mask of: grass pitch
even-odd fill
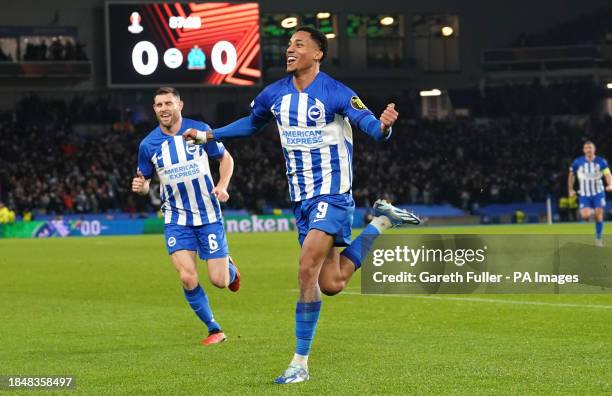
[[[197,345],[206,331],[186,304],[175,272],[164,249],[162,236],[87,238],[36,240],[0,240],[0,375],[76,375],[76,388],[69,393],[92,394],[424,394],[612,394],[612,295],[562,295],[360,296],[358,273],[345,293],[325,298],[310,360],[311,380],[303,384],[276,386],[271,381],[285,369],[293,353],[298,246],[294,233],[269,234],[230,234],[230,248],[243,276],[242,289],[236,294],[214,288],[202,278],[216,316],[230,340],[213,348]],[[592,233],[592,225],[565,225],[561,226],[512,226],[421,228],[414,231],[441,233]]]

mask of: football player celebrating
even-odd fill
[[[208,276],[212,284],[220,288],[228,287],[232,291],[238,291],[240,284],[240,274],[229,256],[219,201],[224,202],[230,198],[227,190],[233,171],[233,159],[222,143],[213,141],[201,146],[187,145],[181,135],[192,129],[202,130],[211,129],[207,124],[182,117],[183,103],[177,90],[170,87],[162,87],[155,92],[153,106],[159,125],[144,138],[139,146],[137,175],[132,182],[132,191],[142,195],[148,194],[150,181],[155,171],[160,179],[160,193],[164,218],[164,230],[167,250],[182,282],[186,299],[195,313],[207,327],[208,335],[201,343],[205,345],[217,344],[226,340],[226,336],[214,318],[207,295],[199,283],[196,258],[196,251],[202,260],[207,260]],[[219,161],[220,178],[214,186],[209,164],[209,157]]]
[[[352,276],[360,267],[375,238],[387,228],[407,224],[417,224],[421,221],[410,212],[396,208],[384,201],[378,200],[374,205],[374,219],[356,239],[351,242],[351,229],[355,204],[351,192],[352,178],[353,141],[350,121],[375,140],[389,140],[391,129],[398,116],[393,103],[387,105],[380,118],[376,118],[351,89],[319,70],[320,65],[327,53],[327,40],[324,34],[310,27],[299,27],[290,40],[286,52],[288,76],[266,87],[251,104],[252,110],[250,115],[222,128],[211,131],[191,131],[183,137],[198,144],[226,138],[248,136],[261,130],[270,120],[275,119],[280,133],[289,187],[301,250],[299,261],[299,281],[300,293],[295,312],[296,330],[296,347],[294,356],[287,370],[274,381],[279,384],[298,383],[309,379],[308,357],[321,308],[321,292],[331,296],[342,291]]]
[[[574,184],[577,176],[580,187],[579,192],[579,203],[580,213],[583,220],[588,221],[594,214],[595,220],[595,244],[600,247],[603,246],[603,227],[604,209],[606,205],[605,191],[612,191],[612,176],[606,160],[602,157],[595,155],[596,149],[595,144],[590,141],[586,141],[583,145],[583,151],[584,155],[579,157],[574,160],[570,167],[568,177],[568,192],[570,197],[575,196]],[[606,181],[606,188],[602,182],[602,176]]]

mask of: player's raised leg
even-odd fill
[[[344,256],[341,255],[342,248],[334,247],[329,253],[323,264],[319,277],[319,283],[321,291],[324,295],[332,296],[338,293],[344,289],[356,270],[355,265],[348,259]]]
[[[330,296],[337,294],[345,288],[352,276],[360,267],[364,256],[370,249],[376,238],[386,229],[392,226],[386,215],[374,218],[356,239],[352,241],[351,245],[341,251],[337,248],[329,255],[322,268],[319,281],[323,293]]]
[[[320,273],[319,282],[322,292],[327,295],[335,295],[344,289],[352,276],[361,266],[363,260],[371,249],[374,242],[377,237],[388,228],[406,225],[416,225],[420,224],[420,219],[415,215],[409,211],[397,208],[383,200],[377,200],[374,205],[374,218],[356,239],[352,241],[351,245],[346,248],[340,253],[338,249],[335,249],[328,255]]]
[[[231,256],[228,256],[229,283],[228,288],[233,292],[237,292],[240,288],[240,284],[241,276],[237,266]]]
[[[219,288],[223,288],[227,287],[232,291],[238,291],[240,284],[240,274],[231,257],[229,256],[221,258],[208,259],[208,271],[209,279],[213,285]]]
[[[603,224],[604,214],[604,212],[603,207],[599,207],[594,210],[595,214],[594,213],[595,221],[595,244],[600,247],[603,246],[603,238],[602,238],[604,222]]]
[[[227,287],[232,291],[237,292],[240,286],[240,274],[229,254],[229,249],[223,224],[222,222],[216,222],[197,227],[195,232],[198,240],[198,253],[201,259],[207,260],[209,279],[214,286],[221,288]]]
[[[605,192],[601,192],[592,198],[592,204],[594,209],[595,231],[595,242],[596,246],[603,247],[603,240],[602,236],[604,223],[603,224],[604,216],[604,210],[606,205]]]
[[[171,254],[172,261],[178,273],[184,289],[185,296],[190,306],[198,317],[207,327],[209,336],[202,342],[207,345],[224,341],[226,338],[219,325],[215,320],[208,298],[204,290],[199,283],[198,275],[196,265],[196,258],[195,251],[185,250],[178,250]]]
[[[300,290],[300,297],[296,307],[296,347],[294,356],[287,370],[274,381],[278,384],[284,384],[302,382],[309,379],[308,366],[308,357],[315,332],[321,308],[321,296],[318,281],[320,271],[324,261],[333,247],[333,237],[318,229],[310,229],[303,243],[300,257],[298,278]]]

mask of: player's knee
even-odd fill
[[[228,283],[228,278],[223,274],[214,274],[210,276],[210,281],[212,285],[219,288],[223,288],[227,287]]]
[[[329,296],[333,296],[339,293],[343,290],[345,285],[344,282],[335,282],[337,283],[330,284],[320,285],[321,292],[326,295]]]
[[[187,271],[181,271],[179,275],[184,288],[188,290],[191,290],[197,286],[198,282],[198,278],[197,273],[195,273]]]
[[[299,281],[301,285],[305,285],[314,284],[317,282],[317,270],[316,266],[310,265],[304,265],[300,264],[298,276]]]
[[[323,288],[321,288],[321,292],[327,296],[333,296],[339,293],[342,290],[334,290]]]
[[[332,296],[337,294],[343,290],[346,285],[346,282],[340,279],[335,279],[328,277],[319,277],[318,281],[320,286],[321,292],[328,296]]]

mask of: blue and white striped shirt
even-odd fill
[[[221,158],[226,151],[221,142],[210,142],[203,145],[190,146],[186,144],[182,136],[187,129],[210,130],[209,126],[205,123],[183,118],[181,128],[176,135],[170,136],[162,132],[159,126],[152,131],[142,141],[139,148],[138,163],[138,168],[146,179],[151,179],[154,171],[158,174],[160,181],[160,193],[165,223],[192,226],[198,226],[222,221],[221,209],[218,201],[215,196],[211,193],[214,185],[208,161],[209,157],[216,159]]]
[[[365,117],[373,115],[351,89],[320,71],[312,83],[301,92],[296,89],[291,76],[282,79],[266,87],[255,99],[251,105],[253,114],[257,119],[266,121],[274,118],[277,123],[287,170],[287,176],[291,201],[296,202],[327,194],[350,193],[352,182],[353,135],[349,120],[356,124]]]
[[[570,171],[574,172],[577,175],[580,187],[579,192],[580,195],[586,197],[594,196],[605,191],[602,179],[605,170],[608,169],[608,162],[603,158],[596,155],[592,161],[587,160],[585,155],[575,159],[570,167]]]

